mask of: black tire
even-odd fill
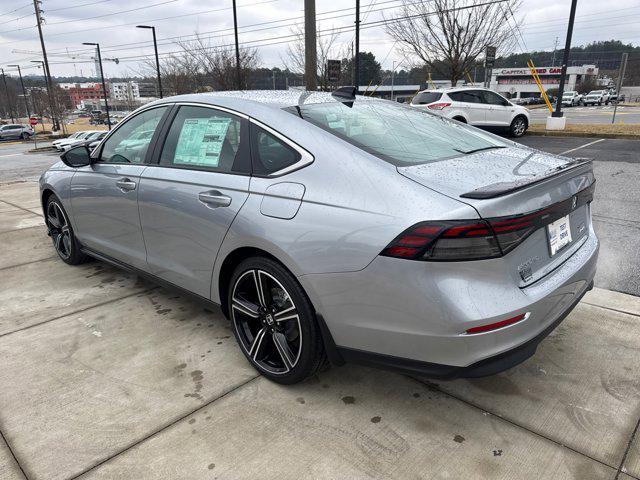
[[[528,127],[528,122],[524,116],[516,116],[513,120],[509,128],[509,132],[510,136],[517,138],[521,137],[525,134]]]
[[[84,263],[89,260],[88,256],[81,252],[80,245],[75,236],[67,214],[60,200],[55,195],[51,195],[47,200],[45,211],[46,216],[45,221],[53,242],[54,248],[62,260],[69,265],[76,265]]]
[[[25,140],[29,139],[29,134],[25,132],[24,131],[21,135],[21,137],[24,141]]]
[[[453,120],[455,120],[465,124],[467,124],[467,122],[465,118],[463,117],[454,117]]]
[[[263,257],[250,257],[240,263],[231,277],[227,303],[235,337],[244,355],[249,361],[262,375],[275,382],[282,384],[294,384],[302,381],[320,371],[327,363],[320,330],[318,326],[313,307],[302,288],[293,275],[277,262]]]

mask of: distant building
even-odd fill
[[[131,81],[126,82],[113,82],[109,84],[109,97],[112,99],[121,101],[126,102],[138,102],[140,99],[140,95],[139,86],[137,82]]]
[[[492,74],[490,88],[504,95],[508,98],[517,98],[540,97],[541,93],[528,67],[522,68],[494,68]],[[596,80],[598,75],[598,68],[594,65],[584,65],[582,66],[573,66],[567,67],[567,71],[566,82],[564,87],[565,91],[570,90],[575,90],[580,83],[590,78]],[[559,87],[561,72],[561,67],[537,67],[536,71],[545,90]]]
[[[101,83],[61,83],[57,85],[67,92],[73,105],[77,108],[84,108],[85,103],[93,104],[98,103],[105,98]]]
[[[144,99],[145,98],[157,98],[158,96],[157,88],[155,83],[145,82],[138,83],[139,92],[139,96]]]

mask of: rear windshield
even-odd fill
[[[371,100],[357,100],[351,104],[345,104],[338,102],[303,105],[299,107],[302,118],[350,143],[388,162],[398,166],[406,166],[427,163],[480,150],[508,146],[504,142],[493,136],[476,129],[428,112],[391,102]]]
[[[442,96],[442,92],[420,92],[414,96],[411,102],[413,105],[428,104],[439,100]]]

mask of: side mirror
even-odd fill
[[[90,149],[86,146],[78,146],[70,149],[62,154],[60,158],[68,167],[76,168],[91,165]]]

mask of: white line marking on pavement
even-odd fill
[[[17,153],[15,154],[10,154],[4,155],[0,155],[0,158],[15,156],[19,156],[23,154],[21,153]]]
[[[603,141],[607,139],[599,139],[594,141],[593,141],[575,148],[571,149],[565,151],[560,153],[559,155],[564,155],[568,153],[576,151],[581,149],[595,144]]]

